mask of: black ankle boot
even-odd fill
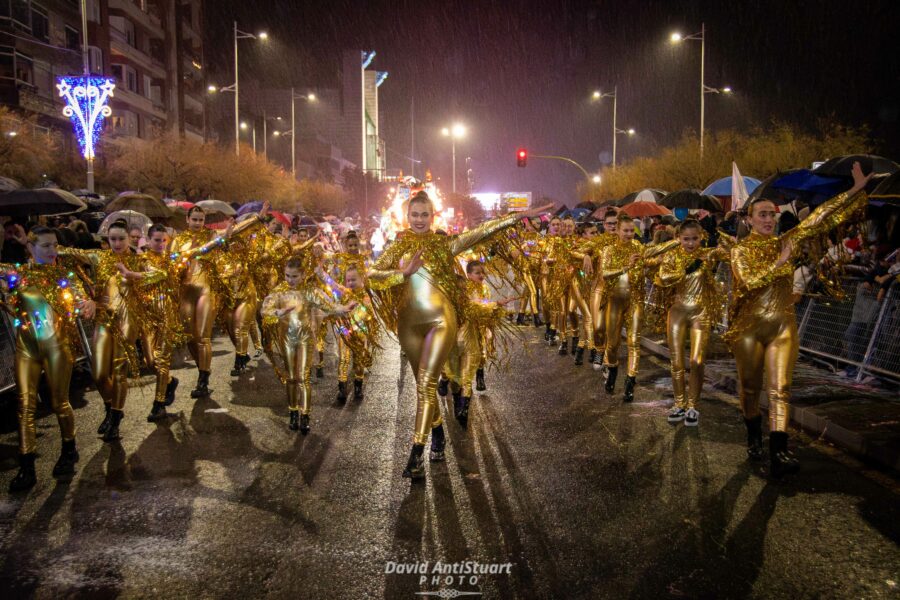
[[[147,417],[147,422],[157,422],[166,419],[168,415],[166,411],[166,403],[154,401],[152,406],[151,411]]]
[[[594,364],[596,360],[597,355],[597,351],[594,347],[590,350],[589,357],[589,363]]]
[[[108,429],[101,438],[105,442],[111,442],[120,439],[119,425],[124,415],[123,411],[117,410],[111,410],[110,415],[110,425]]]
[[[106,433],[110,426],[110,422],[111,418],[110,414],[111,412],[111,408],[110,404],[105,404],[105,415],[104,419],[99,426],[97,431],[98,435],[102,435]]]
[[[402,475],[405,478],[409,478],[415,481],[425,479],[424,457],[423,459],[424,445],[422,444],[414,444],[411,451],[408,461],[408,463]]]
[[[549,323],[548,322],[545,326],[545,332],[544,337],[545,341],[549,342],[551,337],[551,327]]]
[[[233,368],[231,371],[231,376],[239,376],[245,372],[246,368],[249,363],[250,359],[249,355],[244,355],[236,354]]]
[[[364,398],[363,385],[363,380],[359,379],[354,379],[354,397],[358,402]]]
[[[449,384],[449,380],[441,375],[438,382],[437,391],[438,395],[442,397],[446,396],[448,392]]]
[[[636,382],[636,378],[632,376],[626,376],[625,380],[624,389],[624,402],[632,402],[634,399],[634,389]]]
[[[524,326],[525,324],[525,318],[524,313],[519,312],[517,316],[515,323],[519,326]]]
[[[770,466],[770,476],[776,478],[780,478],[786,475],[796,473],[800,466],[799,462],[788,449],[788,434],[785,432],[770,432],[769,440]]]
[[[565,340],[563,340],[560,345],[558,351],[559,356],[564,356],[568,354],[568,342]]]
[[[584,362],[583,358],[584,354],[584,347],[577,347],[575,351],[575,357],[574,362],[576,366],[581,366]]]
[[[757,416],[750,419],[744,419],[747,430],[747,454],[749,459],[755,461],[762,460],[764,455],[762,441],[762,416]]]
[[[544,324],[539,314],[534,314],[533,317],[533,322],[535,327],[539,327]]]
[[[299,429],[301,434],[305,435],[309,433],[310,429],[310,418],[308,414],[300,414],[300,420]]]
[[[485,381],[485,374],[483,368],[479,368],[476,372],[476,391],[486,391],[487,389]]]
[[[445,458],[444,454],[445,446],[445,434],[443,425],[439,425],[439,426],[432,428],[431,437],[431,441],[430,462],[442,462]]]
[[[324,378],[324,368],[322,367],[317,367],[316,370],[316,377],[319,379]]]
[[[611,394],[613,393],[617,377],[618,370],[618,366],[607,366],[607,371],[605,388],[606,392]]]
[[[347,382],[338,382],[338,391],[337,400],[341,402],[345,402],[347,398]]]
[[[10,482],[9,487],[9,492],[20,492],[32,488],[36,483],[36,477],[34,464],[36,455],[33,453],[19,455],[19,461],[20,465],[19,470],[15,476]]]
[[[468,397],[459,396],[454,398],[455,400],[454,406],[456,419],[464,429],[467,428],[468,410],[469,408],[470,398]]]
[[[75,470],[75,465],[79,459],[79,455],[77,451],[74,438],[73,440],[63,441],[62,446],[61,453],[53,469],[52,474],[55,477],[74,474]]]
[[[579,344],[580,340],[581,339],[577,336],[573,336],[571,345],[572,353],[574,354]]]
[[[211,394],[212,390],[208,388],[210,372],[206,371],[199,371],[198,379],[196,387],[191,393],[191,398],[199,398],[208,396]]]
[[[175,393],[179,383],[179,380],[175,377],[171,377],[169,382],[167,385],[165,395],[165,406],[169,406],[174,403],[175,399]]]
[[[295,410],[291,410],[289,413],[289,429],[295,431],[299,430],[300,426],[300,418],[299,411]]]

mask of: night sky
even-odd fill
[[[380,97],[389,168],[401,167],[409,173],[411,97],[415,98],[416,155],[449,187],[450,143],[440,135],[441,127],[458,120],[469,126],[469,138],[457,145],[457,158],[472,157],[477,191],[529,191],[571,204],[580,174],[575,168],[556,161],[530,160],[526,170],[515,167],[515,148],[524,146],[533,154],[563,154],[595,171],[611,151],[612,101],[590,102],[591,90],[619,88],[618,126],[637,129],[639,136],[619,139],[619,163],[675,141],[686,128],[699,128],[700,42],[670,45],[670,32],[696,33],[706,22],[706,83],[712,87],[733,86],[733,96],[707,95],[706,129],[764,125],[776,118],[812,125],[819,116],[834,115],[849,125],[869,124],[882,154],[900,160],[900,2],[894,0],[839,2],[830,0],[654,1],[428,1],[424,0],[299,2],[295,0],[219,0],[206,2],[207,33],[206,58],[212,79],[229,80],[232,72],[231,26],[234,18],[245,31],[267,30],[271,39],[266,45],[241,42],[241,79],[256,77],[264,84],[295,87],[335,85],[341,48],[375,49],[374,68],[391,72]]]

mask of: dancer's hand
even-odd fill
[[[412,256],[408,262],[401,260],[400,265],[400,270],[406,279],[415,273],[424,265],[424,261],[421,256],[423,251],[419,250]]]
[[[857,161],[853,163],[851,171],[852,176],[854,181],[854,185],[848,193],[851,195],[863,189],[874,175],[874,170],[867,175],[863,174],[863,172],[860,163]]]
[[[589,276],[593,274],[593,263],[590,256],[586,255],[583,260],[583,267],[582,269],[585,274]]]
[[[347,314],[354,310],[358,305],[358,301],[352,301],[339,307],[339,314]]]
[[[780,255],[776,263],[776,268],[782,266],[786,263],[791,260],[792,255],[793,251],[793,242],[789,239],[783,243]]]
[[[258,216],[259,219],[263,219],[267,215],[270,208],[270,204],[268,200],[264,201],[261,209]]]
[[[630,269],[634,267],[637,263],[641,256],[641,255],[636,253],[631,255],[630,256],[627,265],[627,269]]]
[[[86,319],[91,319],[94,317],[96,310],[96,305],[94,301],[89,299],[84,299],[77,303],[76,306],[80,313],[80,316]]]

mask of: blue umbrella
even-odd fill
[[[254,201],[241,205],[237,210],[237,216],[252,212],[258,212],[262,210],[263,205],[263,201]]]
[[[715,181],[700,193],[705,195],[722,196],[732,196],[732,177],[728,176]],[[760,184],[760,180],[750,177],[744,176],[743,178],[748,194],[752,193]]]

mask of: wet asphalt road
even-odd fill
[[[228,377],[232,357],[227,339],[216,340],[211,399],[189,400],[196,373],[187,366],[174,372],[183,381],[167,424],[146,423],[153,390],[149,384],[130,389],[120,444],[104,444],[93,434],[102,416],[102,403],[93,389],[74,399],[81,459],[73,481],[58,483],[49,476],[60,446],[55,417],[45,414],[39,421],[38,487],[20,497],[4,492],[16,469],[16,433],[0,436],[0,541],[0,587],[4,597],[301,598],[425,598],[441,589],[481,593],[484,598],[830,598],[897,597],[900,592],[900,487],[892,476],[867,470],[834,449],[799,436],[797,452],[805,468],[796,478],[776,484],[745,460],[743,426],[733,398],[707,388],[699,428],[672,427],[664,421],[668,405],[666,368],[655,358],[644,358],[634,405],[603,393],[598,373],[548,349],[534,329],[526,331],[527,351],[513,354],[508,373],[488,372],[488,390],[474,399],[468,432],[448,421],[447,462],[429,465],[427,483],[413,486],[400,476],[408,454],[415,408],[414,381],[389,340],[373,369],[364,400],[336,404],[336,368],[330,345],[325,378],[315,385],[311,435],[289,432],[284,393],[265,360],[240,380]],[[435,562],[510,563],[507,573],[433,581]],[[429,575],[387,573],[391,563],[423,563]]]

